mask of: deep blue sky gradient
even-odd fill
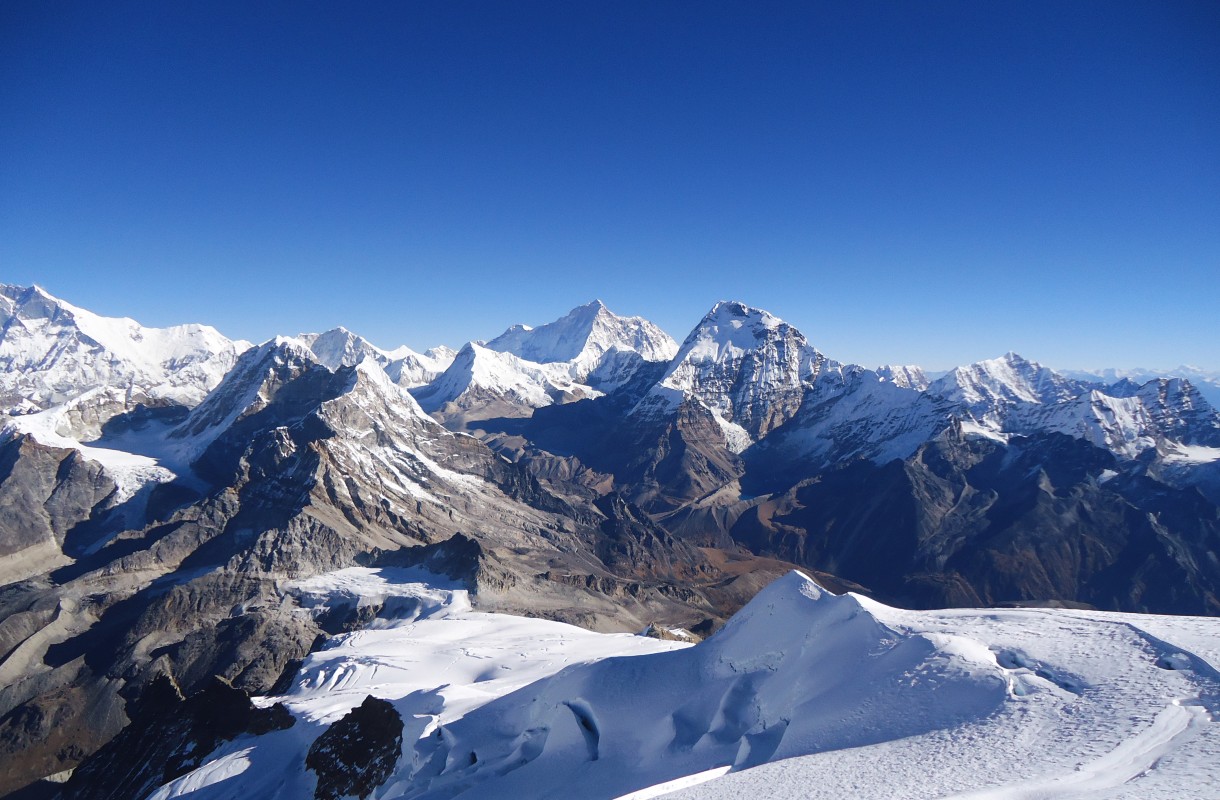
[[[796,323],[828,356],[863,363],[919,363],[937,369],[1014,350],[1053,366],[1220,366],[1220,9],[1216,2],[893,2],[768,4],[715,2],[83,3],[10,0],[0,5],[0,282],[35,283],[84,307],[157,325],[199,320],[249,340],[343,324],[387,348],[490,338],[513,322],[543,323],[597,296],[619,312],[647,316],[680,340],[717,299],[741,299]]]

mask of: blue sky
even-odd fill
[[[249,340],[342,324],[383,345],[427,346],[493,336],[513,322],[541,323],[597,296],[618,312],[648,316],[680,340],[716,299],[740,299],[791,320],[831,357],[863,363],[918,363],[938,369],[1014,350],[1054,366],[1220,365],[1220,4],[1209,2],[728,3],[724,2],[82,3],[7,0],[0,13],[0,282],[37,283],[81,306],[158,325],[199,320]]]

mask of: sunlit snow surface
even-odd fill
[[[854,595],[832,596],[797,572],[772,584],[706,643],[691,647],[626,635],[603,635],[547,621],[472,612],[465,592],[420,572],[363,569],[338,572],[291,586],[304,608],[375,603],[386,609],[376,628],[342,636],[308,659],[292,691],[281,699],[299,720],[294,729],[230,742],[200,769],[161,789],[156,798],[309,798],[314,778],[304,770],[305,752],[321,731],[370,694],[391,700],[404,718],[406,744],[395,775],[372,796],[379,798],[871,798],[1210,797],[1220,794],[1220,731],[1211,719],[1220,704],[1220,620],[1029,609],[912,612],[893,609]]]

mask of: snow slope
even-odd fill
[[[796,571],[765,589],[712,638],[694,648],[629,636],[596,634],[553,623],[469,612],[463,593],[422,573],[347,570],[293,586],[306,609],[373,598],[389,611],[375,629],[338,637],[308,660],[293,690],[281,699],[299,720],[294,729],[228,743],[197,770],[161,789],[156,798],[309,797],[313,778],[300,767],[306,748],[322,729],[369,694],[390,699],[406,721],[405,747],[394,774],[374,798],[645,798],[676,790],[681,798],[1096,797],[1204,797],[1220,783],[1220,730],[1211,721],[1220,704],[1220,620],[1053,610],[901,611],[852,594],[833,596]]]
[[[280,798],[287,800],[313,796],[314,777],[302,768],[305,752],[321,731],[371,694],[392,701],[406,723],[405,742],[445,741],[444,729],[473,709],[571,666],[619,655],[667,652],[687,645],[625,634],[599,634],[557,622],[471,611],[467,592],[448,580],[420,570],[350,568],[298,582],[290,587],[308,613],[322,613],[326,608],[385,602],[384,616],[372,628],[336,637],[306,660],[289,694],[261,702],[283,701],[299,721],[293,728],[262,737],[238,739],[221,749],[202,767],[161,789],[152,798]],[[409,755],[402,766],[410,769],[414,761]]]
[[[428,385],[416,388],[412,394],[427,411],[442,410],[450,403],[462,408],[473,408],[501,402],[531,410],[571,399],[597,396],[602,393],[572,379],[566,364],[532,362],[507,352],[501,352],[471,341],[461,349],[445,372]]]
[[[405,345],[389,351],[380,348],[344,328],[340,327],[320,334],[301,334],[294,338],[303,342],[310,348],[321,363],[333,371],[345,366],[353,366],[361,360],[366,358],[377,363],[402,388],[411,388],[429,383],[442,373],[452,362],[456,352],[449,348],[440,346],[420,354]]]
[[[193,324],[149,329],[128,318],[104,318],[52,296],[39,287],[0,286],[0,405],[45,409],[101,387],[117,387],[158,400],[193,406],[216,385],[250,343],[229,340],[210,326]]]
[[[565,363],[571,380],[600,386],[609,381],[617,384],[622,380],[614,380],[618,372],[609,361],[621,360],[623,354],[632,353],[645,361],[669,361],[677,351],[677,345],[671,337],[654,324],[640,317],[622,317],[611,312],[601,301],[597,300],[574,309],[562,318],[535,328],[525,325],[515,325],[485,345],[489,349],[513,354],[523,359],[542,364]]]
[[[1186,378],[1197,387],[1203,396],[1215,407],[1220,407],[1220,371],[1210,371],[1187,365],[1181,365],[1172,369],[1151,369],[1139,368],[1131,369],[1061,370],[1062,374],[1078,380],[1107,384],[1112,384],[1122,381],[1130,381],[1140,385],[1159,378]]]

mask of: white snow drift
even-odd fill
[[[374,798],[641,798],[668,795],[685,798],[1092,797],[1203,797],[1220,785],[1220,729],[1211,722],[1220,701],[1220,620],[1035,609],[903,612],[855,595],[833,596],[796,571],[764,590],[711,639],[694,647],[631,636],[595,634],[559,623],[471,612],[464,593],[422,572],[347,570],[294,585],[305,611],[339,603],[383,602],[386,617],[373,629],[339,637],[309,658],[294,688],[281,699],[299,720],[291,730],[231,741],[194,772],[160,789],[157,798],[311,797],[314,777],[302,767],[311,740],[369,694],[391,700],[406,722],[403,753],[394,774]]]

